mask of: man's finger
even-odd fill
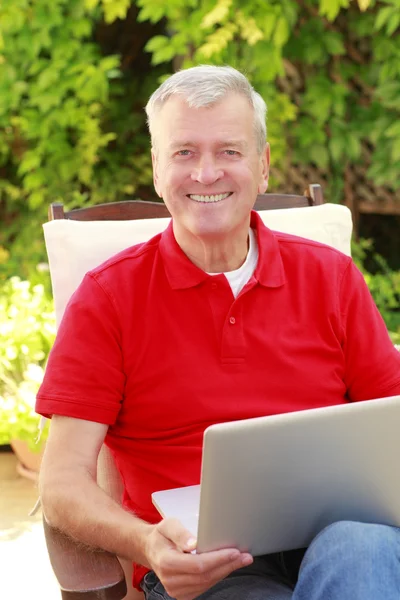
[[[167,561],[164,561],[163,567],[170,572],[183,573],[189,574],[193,576],[197,575],[201,576],[214,570],[226,566],[227,570],[233,570],[242,566],[242,555],[238,549],[225,549],[216,551],[193,555],[193,554],[180,553],[170,554]],[[247,555],[252,562],[251,556]]]
[[[209,552],[198,555],[192,558],[198,558],[200,562],[195,572],[199,572],[201,574],[206,574],[214,579],[218,580],[227,576],[231,572],[237,569],[250,564],[254,561],[252,557],[249,553],[242,553],[236,549],[228,549],[213,552]]]
[[[249,565],[253,562],[253,557],[247,553],[240,554],[236,559],[232,559],[230,562],[219,564],[210,570],[207,574],[208,578],[215,583],[225,578],[229,575],[234,571]]]
[[[175,570],[173,574],[169,573],[164,581],[164,585],[166,590],[170,596],[182,599],[186,596],[191,599],[197,597],[234,571],[250,564],[253,560],[250,554],[245,553],[241,554],[239,552],[236,559],[222,564],[218,563],[214,568],[206,569],[210,565],[197,561],[200,565],[190,573],[189,572],[177,574]],[[187,562],[196,562],[194,561],[184,561]]]
[[[184,552],[190,552],[196,548],[197,541],[194,535],[187,530],[178,519],[169,518],[160,522],[159,527],[159,532],[168,539],[181,550]]]

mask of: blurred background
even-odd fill
[[[149,96],[164,78],[178,69],[204,63],[229,64],[243,71],[268,104],[268,138],[272,153],[271,192],[302,193],[308,183],[321,183],[326,201],[349,205],[354,221],[353,256],[362,271],[395,344],[400,337],[400,0],[101,0],[0,0],[0,445],[7,450],[13,440],[23,440],[34,450],[37,422],[33,410],[34,398],[55,333],[50,284],[41,225],[46,221],[49,203],[60,200],[69,209],[93,204],[137,198],[157,200],[152,184],[149,142],[143,108]],[[17,458],[18,476],[36,469],[26,458]]]

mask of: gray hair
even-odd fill
[[[258,153],[261,154],[265,148],[267,132],[266,127],[266,119],[267,107],[262,97],[254,89],[244,75],[232,67],[224,66],[201,65],[177,72],[164,81],[152,95],[145,108],[147,116],[147,120],[153,147],[155,146],[155,139],[154,118],[161,108],[172,95],[178,94],[184,97],[190,107],[195,108],[207,107],[216,103],[230,93],[242,94],[248,100],[254,112],[254,126]]]

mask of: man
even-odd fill
[[[398,599],[400,595],[400,532],[393,528],[355,523],[337,523],[321,533],[305,553],[286,553],[255,558],[231,548],[199,555],[191,554],[196,542],[177,520],[159,521],[150,499],[151,491],[199,483],[203,429],[212,423],[400,394],[400,360],[362,278],[350,259],[330,247],[268,230],[251,210],[258,194],[268,189],[269,147],[266,143],[265,104],[243,75],[231,68],[202,66],[177,73],[160,86],[146,106],[151,134],[155,189],[172,214],[172,226],[148,242],[126,250],[88,274],[71,301],[61,325],[38,398],[37,412],[54,417],[41,473],[42,504],[48,521],[78,540],[135,561],[135,581],[150,599],[171,597],[179,600],[237,598],[259,599]],[[126,486],[123,509],[98,488],[95,479],[97,455],[104,440],[111,449]],[[297,561],[302,559],[299,576]]]

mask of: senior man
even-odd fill
[[[282,553],[255,558],[234,548],[197,555],[191,553],[197,543],[177,520],[160,520],[149,499],[152,491],[199,483],[203,431],[213,423],[400,394],[400,354],[395,350],[362,277],[350,259],[330,247],[296,237],[271,232],[252,209],[258,194],[267,190],[270,153],[266,143],[265,104],[241,73],[229,67],[202,66],[175,73],[153,94],[146,108],[151,136],[155,188],[173,216],[169,229],[143,244],[129,248],[87,274],[69,304],[50,357],[45,379],[38,395],[37,412],[53,418],[41,475],[42,504],[48,521],[83,543],[104,549],[135,561],[135,583],[149,598],[283,600],[394,600],[400,598],[400,534],[397,528],[341,521],[321,532],[306,551]],[[111,500],[96,484],[96,460],[103,441],[111,448],[125,485],[124,507]]]

